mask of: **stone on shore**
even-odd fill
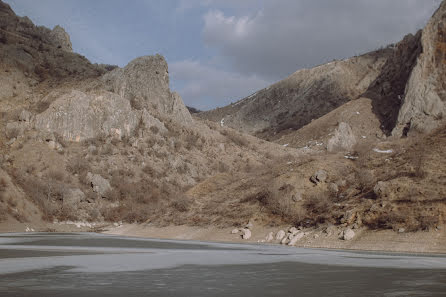
[[[288,244],[289,246],[293,246],[297,244],[298,241],[304,237],[304,233],[302,232],[299,233],[293,236]]]
[[[284,230],[280,230],[276,235],[276,240],[281,241],[286,235],[285,231]]]
[[[251,232],[250,230],[245,228],[246,229],[242,229],[242,238],[246,240],[251,238]]]
[[[274,240],[274,234],[275,233],[272,232],[268,233],[268,234],[265,239],[266,242],[270,242]]]
[[[342,239],[348,241],[353,239],[355,235],[355,233],[352,229],[348,228],[349,229],[344,230],[342,234]]]

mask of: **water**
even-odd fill
[[[446,296],[446,257],[396,254],[317,250],[263,245],[248,245],[127,238],[94,234],[76,234],[35,233],[31,234],[0,234],[0,296],[196,296],[386,296]]]

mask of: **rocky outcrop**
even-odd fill
[[[397,125],[392,133],[399,136],[406,134],[411,131],[428,132],[433,130],[443,121],[446,114],[446,2],[444,1],[423,30],[421,38],[422,51],[411,74],[404,94],[403,103],[398,115]]]
[[[250,230],[246,228],[245,228],[241,230],[242,232],[242,238],[246,240],[251,238],[252,234]]]
[[[169,86],[168,65],[164,58],[159,54],[154,56],[146,56],[138,58],[132,61],[125,68],[118,68],[105,74],[102,79],[106,86],[107,90],[115,93],[128,100],[133,108],[137,110],[147,109],[148,110],[155,110],[162,114],[167,115],[179,123],[188,124],[192,122],[192,117],[178,94],[170,92]]]
[[[341,235],[341,239],[342,239],[346,241],[352,240],[355,236],[355,232],[351,229],[349,228],[345,230],[344,230]]]
[[[45,131],[59,134],[65,139],[71,141],[79,141],[97,137],[103,135],[110,136],[114,136],[120,139],[124,136],[130,136],[134,131],[140,120],[140,113],[132,110],[129,101],[115,94],[108,92],[101,92],[97,94],[90,94],[75,90],[60,96],[50,106],[47,110],[35,117],[34,127],[41,131]]]
[[[338,127],[335,131],[334,136],[328,140],[327,149],[330,152],[343,151],[347,151],[352,150],[357,141],[355,136],[349,124],[344,122],[340,122]]]
[[[381,73],[375,81],[371,85],[363,96],[372,100],[373,112],[380,121],[380,127],[383,132],[389,135],[396,124],[399,111],[401,107],[407,82],[421,52],[421,30],[415,35],[409,34],[405,36],[403,40],[393,46],[393,53],[387,61],[383,68]]]
[[[93,174],[89,172],[87,175],[87,179],[89,183],[90,183],[93,190],[93,191],[97,193],[103,197],[105,197],[105,196],[110,189],[111,191],[111,186],[108,180],[102,177],[101,175],[97,174]]]
[[[235,103],[228,106],[210,111],[199,113],[199,117],[220,123],[223,119],[224,125],[236,129],[268,139],[277,133],[290,129],[296,130],[335,109],[345,103],[360,96],[378,76],[387,59],[392,53],[393,49],[386,49],[341,61],[335,61],[310,69],[299,70],[287,78]]]
[[[55,46],[65,51],[72,52],[72,46],[71,42],[70,37],[66,31],[61,27],[58,25],[56,25],[51,32],[50,35]]]
[[[277,239],[275,240],[281,241],[285,238],[286,234],[284,230],[279,230],[277,233],[275,238]]]
[[[325,182],[328,178],[328,173],[324,170],[318,170],[311,176],[310,181],[314,183],[315,184],[317,184]]]

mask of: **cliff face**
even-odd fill
[[[431,131],[439,125],[443,120],[446,113],[446,2],[444,1],[423,30],[421,40],[422,52],[418,58],[407,85],[404,96],[404,102],[399,112],[397,124],[393,132],[394,135],[400,136],[414,130],[422,132],[426,132]]]
[[[130,101],[131,106],[137,110],[147,109],[148,110],[155,110],[158,112],[169,116],[178,122],[189,125],[192,121],[190,114],[179,95],[171,92],[169,88],[168,64],[161,55],[147,56],[138,58],[132,61],[124,68],[118,68],[104,75],[102,79],[105,83],[108,90],[117,94]]]
[[[402,41],[395,45],[394,51],[387,61],[377,79],[371,84],[363,96],[372,100],[373,112],[380,121],[383,132],[389,135],[396,125],[399,111],[403,102],[404,94],[406,86],[412,71],[421,52],[421,30],[415,35],[410,34],[404,37]]]

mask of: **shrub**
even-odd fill
[[[368,191],[372,189],[376,182],[376,178],[374,176],[372,171],[364,168],[360,168],[356,173],[355,175],[358,186],[361,191],[364,192]]]
[[[330,198],[330,195],[327,193],[316,193],[306,198],[303,206],[306,211],[306,217],[305,221],[307,225],[315,225],[328,222],[332,223],[336,223],[339,214],[335,207],[333,202]]]
[[[3,197],[5,190],[6,192],[7,187],[7,183],[5,179],[4,178],[0,178],[0,201],[3,201]]]
[[[156,126],[151,126],[149,129],[152,133],[156,135],[157,134],[159,133],[159,128]]]
[[[225,136],[235,144],[239,146],[243,146],[244,147],[248,146],[249,142],[244,135],[240,134],[233,130],[226,129],[226,130],[221,131],[221,134]]]
[[[182,194],[177,194],[172,197],[171,207],[180,212],[185,212],[189,211],[190,208],[192,203],[190,199],[186,195]]]

